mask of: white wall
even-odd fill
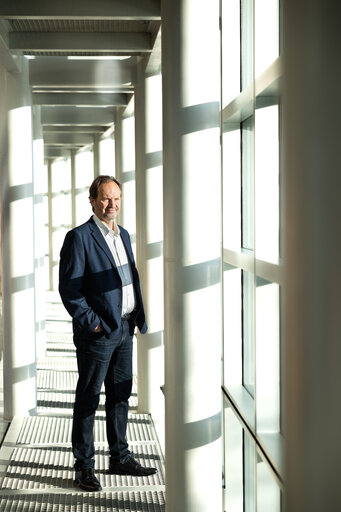
[[[20,62],[20,72],[13,74],[0,66],[0,88],[2,92],[0,103],[0,117],[1,205],[1,217],[3,316],[4,360],[4,416],[10,420],[14,415],[34,414],[36,410],[36,358],[35,335],[35,272],[34,249],[34,198],[32,154],[32,123],[31,100],[28,71],[28,62],[24,58]]]

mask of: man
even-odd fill
[[[138,275],[128,232],[115,222],[121,207],[121,186],[115,178],[110,176],[98,176],[89,188],[89,198],[94,214],[87,222],[67,233],[60,255],[59,291],[64,305],[73,319],[74,342],[77,350],[78,378],[74,408],[72,443],[75,460],[75,484],[87,491],[101,491],[101,485],[94,473],[94,445],[93,432],[95,413],[98,406],[103,381],[105,386],[106,429],[110,455],[108,474],[146,476],[156,473],[157,469],[143,467],[133,458],[126,440],[126,431],[128,415],[128,403],[132,387],[132,343],[135,326],[144,334],[147,330]]]

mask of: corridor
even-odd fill
[[[341,2],[324,0],[80,0],[0,0],[0,512],[130,512],[294,512],[341,512],[341,417],[340,400],[341,378],[341,248],[340,95]],[[77,371],[70,322],[58,296],[60,251],[68,231],[87,222],[93,213],[88,190],[95,177],[112,176],[121,183],[122,203],[118,224],[129,233],[139,279],[148,331],[136,334],[135,378],[127,436],[134,455],[142,465],[159,468],[157,474],[148,478],[109,477],[103,395],[96,418],[96,472],[104,491],[90,494],[75,488],[70,436]],[[122,287],[108,279],[98,303]],[[118,311],[122,304],[120,298],[110,304]]]
[[[141,478],[127,476],[107,475],[108,453],[106,441],[104,414],[104,399],[102,395],[95,422],[96,458],[96,472],[104,491],[97,493],[87,493],[73,486],[73,457],[71,449],[71,431],[73,403],[77,377],[77,371],[75,353],[71,331],[71,321],[60,302],[57,292],[47,292],[46,333],[47,342],[46,357],[37,359],[37,416],[15,417],[9,427],[0,451],[1,477],[1,489],[0,508],[1,512],[14,511],[64,512],[103,511],[121,512],[131,511],[160,512],[165,510],[164,461],[150,415],[137,413],[137,383],[135,377],[133,393],[131,398],[127,438],[136,459],[145,466],[157,466],[158,474]]]

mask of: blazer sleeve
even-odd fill
[[[60,254],[59,281],[59,292],[63,303],[66,309],[73,319],[87,332],[92,332],[101,321],[99,317],[87,302],[82,290],[85,271],[86,258],[83,241],[80,233],[75,230],[67,232]]]

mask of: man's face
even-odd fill
[[[120,211],[121,207],[121,191],[118,185],[114,182],[108,182],[100,185],[98,189],[98,194],[96,199],[91,198],[90,202],[97,217],[102,220],[105,224],[111,225]]]

